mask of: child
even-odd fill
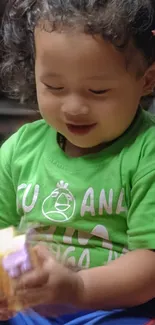
[[[39,245],[37,249],[38,255],[42,262],[42,268],[30,271],[19,278],[16,293],[26,308],[47,304],[51,305],[51,317],[42,317],[36,313],[20,314],[8,320],[8,324],[69,324],[147,324],[154,317],[155,271],[155,118],[141,109],[139,99],[153,91],[155,80],[155,39],[153,31],[155,27],[155,3],[151,0],[27,0],[10,0],[5,17],[3,34],[4,38],[5,54],[2,71],[5,86],[13,96],[29,103],[37,103],[43,120],[24,126],[2,146],[0,160],[0,227],[4,228],[13,225],[18,227],[23,216],[26,223],[32,226],[39,225],[37,238],[48,245],[53,253]],[[66,310],[60,313],[60,318],[52,317],[55,304],[66,306]],[[73,313],[66,312],[70,305],[77,310]],[[54,248],[52,242],[60,243]],[[77,267],[77,272],[69,266]]]

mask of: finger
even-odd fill
[[[7,310],[9,309],[0,309],[0,321],[7,321],[8,320],[14,316],[14,313],[10,311]]]
[[[51,254],[49,250],[45,245],[40,244],[38,245],[37,245],[34,249],[40,261],[43,262],[49,258],[50,256],[51,258]]]
[[[33,270],[22,275],[17,282],[15,286],[15,291],[20,290],[18,289],[35,288],[40,287],[47,283],[48,279],[48,271],[47,273],[45,269],[45,271],[41,269],[42,270],[33,269],[35,270]]]
[[[1,309],[2,308],[7,308],[8,306],[8,301],[5,299],[6,300],[2,299],[4,300],[0,300],[0,311]]]
[[[0,321],[4,321],[9,319],[13,317],[14,314],[12,310],[11,312],[8,307],[8,301],[5,299],[1,297],[0,300]]]
[[[18,291],[16,295],[17,295],[18,300],[20,301],[22,305],[25,309],[28,308],[36,306],[44,303],[45,304],[47,303],[49,299],[49,295],[45,286],[43,289],[38,289],[24,290]]]
[[[76,308],[69,305],[67,305],[47,304],[46,306],[42,305],[40,305],[33,307],[34,310],[41,315],[41,316],[50,318],[51,317],[64,315],[77,313],[79,310]]]

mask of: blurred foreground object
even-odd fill
[[[10,227],[6,229],[0,230],[0,291],[1,297],[7,299],[8,303],[8,310],[13,311],[17,311],[23,310],[23,307],[20,302],[17,298],[14,289],[18,277],[22,274],[30,270],[37,265],[37,257],[34,250],[30,244],[28,239],[29,235],[27,234],[19,234],[14,227]]]

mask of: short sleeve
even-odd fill
[[[146,249],[150,249],[155,250],[155,148],[154,150],[154,154],[145,159],[142,159],[142,162],[140,168],[135,175],[133,179],[131,194],[131,205],[128,212],[127,225],[128,223],[128,246],[130,250],[138,249],[141,248]]]
[[[13,157],[14,150],[17,136],[15,133],[12,137],[3,144],[0,150],[0,229],[10,226],[16,226],[19,222],[19,217],[17,213],[16,206],[16,190],[13,183],[12,171]]]

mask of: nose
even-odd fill
[[[64,99],[64,100],[61,107],[61,110],[64,115],[76,116],[83,115],[87,115],[89,112],[89,108],[87,104],[85,102],[80,96],[75,95],[71,95]]]

